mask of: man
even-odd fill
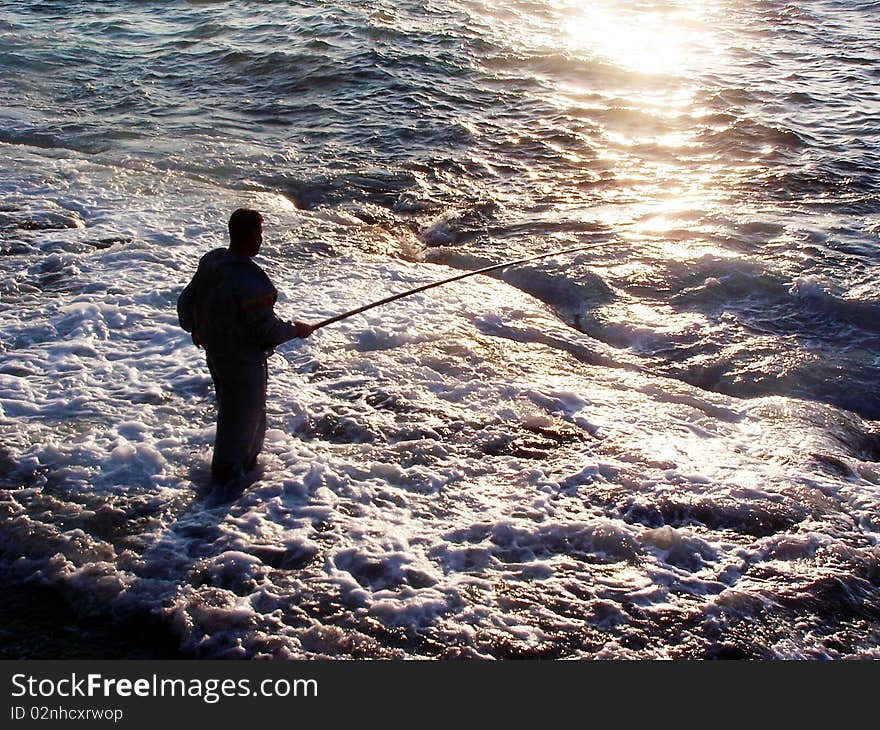
[[[274,313],[277,291],[264,271],[251,259],[259,253],[262,242],[262,217],[258,211],[242,208],[233,213],[228,222],[230,247],[212,250],[201,258],[197,271],[178,299],[177,308],[180,326],[191,334],[194,345],[205,348],[207,362],[214,384],[218,408],[217,428],[211,467],[212,478],[223,498],[235,497],[244,486],[244,475],[254,468],[264,440],[266,424],[267,359],[275,346],[292,339],[309,337],[313,330],[312,325],[297,321],[291,323],[278,319]]]

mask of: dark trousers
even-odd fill
[[[215,388],[218,412],[216,434],[211,468],[212,478],[215,482],[223,482],[240,477],[253,468],[263,445],[266,428],[267,361],[263,358],[245,361],[220,357],[207,353],[207,362]]]

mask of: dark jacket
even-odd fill
[[[231,254],[228,249],[219,248],[211,251],[201,258],[195,275],[178,298],[177,309],[180,326],[186,331],[194,333],[208,353],[216,357],[248,360],[267,357],[274,347],[296,336],[296,327],[277,318],[274,313],[277,291],[264,271],[250,258]]]

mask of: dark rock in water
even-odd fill
[[[435,585],[437,581],[431,576],[421,571],[410,569],[405,570],[406,582],[407,584],[415,588],[426,588]]]
[[[338,205],[351,202],[365,202],[391,209],[402,193],[416,186],[416,182],[413,173],[376,170],[338,175],[322,175],[303,180],[287,178],[280,180],[269,177],[261,181],[274,188],[282,190],[285,196],[300,210],[309,210],[328,205]]]
[[[560,271],[556,270],[546,271],[534,268],[518,267],[503,272],[500,276],[506,282],[543,301],[558,311],[578,312],[582,309],[606,304],[614,300],[612,291],[600,276],[592,272],[584,271],[574,273],[570,267]]]
[[[0,229],[7,228],[17,228],[23,230],[54,230],[78,228],[85,227],[82,220],[75,212],[65,211],[34,210],[28,211],[0,212]]]
[[[849,465],[841,459],[833,455],[817,453],[813,455],[813,460],[835,476],[840,477],[845,479],[857,476]]]
[[[134,239],[130,237],[116,236],[118,237],[111,237],[103,238],[87,242],[88,244],[97,249],[101,250],[109,248],[116,244],[125,245],[132,243]]]
[[[282,561],[279,567],[283,570],[294,570],[303,568],[311,562],[316,556],[318,552],[318,548],[311,546],[296,546],[286,550]]]
[[[641,524],[649,528],[657,528],[664,525],[664,516],[656,505],[633,502],[626,507],[621,516],[628,524],[636,523]]]
[[[880,432],[867,432],[864,436],[861,442],[858,446],[858,455],[865,460],[870,461],[880,462]]]
[[[0,373],[13,376],[19,378],[35,377],[37,374],[35,370],[16,364],[10,364],[8,365],[0,366]],[[0,446],[0,451],[4,451],[4,447]]]
[[[405,566],[399,557],[387,558],[379,558],[368,555],[360,554],[355,550],[350,550],[339,554],[336,558],[337,567],[347,571],[363,587],[375,591],[380,590],[397,589],[405,585],[420,588],[424,588],[436,584],[436,580],[425,572]]]
[[[376,439],[376,435],[365,426],[354,419],[346,416],[339,416],[333,413],[325,413],[319,418],[307,424],[299,425],[296,429],[297,434],[309,438],[317,438],[333,443],[373,443]]]
[[[714,501],[702,499],[691,502],[673,496],[660,501],[657,505],[665,524],[678,528],[698,523],[712,529],[725,529],[756,537],[765,537],[775,533],[788,530],[806,518],[808,513],[805,507],[789,499],[782,503],[763,500],[750,505],[745,505],[724,499]]]
[[[284,558],[286,552],[284,548],[279,546],[263,545],[252,545],[247,550],[248,553],[258,558],[261,562],[274,568],[279,568]]]
[[[248,547],[247,552],[258,558],[265,564],[279,570],[296,570],[304,567],[313,560],[318,551],[314,546],[293,545],[286,548],[278,546],[262,545]]]
[[[401,396],[387,392],[379,388],[376,388],[365,396],[366,403],[377,409],[390,411],[398,413],[410,413],[417,410],[411,405]]]
[[[32,246],[20,241],[10,241],[8,242],[3,242],[0,246],[0,255],[5,256],[12,256],[25,254],[29,253],[33,250]]]
[[[0,446],[0,485],[12,478],[15,471],[18,465],[16,461],[5,447]]]
[[[440,204],[437,202],[428,198],[419,197],[411,192],[404,192],[398,198],[393,207],[394,212],[398,213],[409,214],[432,212],[440,208]]]
[[[332,531],[335,528],[332,522],[325,520],[315,520],[312,522],[312,526],[317,533],[324,533]]]
[[[706,649],[703,659],[725,660],[739,660],[752,658],[743,648],[730,644],[720,644],[711,646]]]

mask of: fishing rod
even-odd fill
[[[602,242],[582,245],[536,255],[488,266],[427,284],[372,302],[357,308],[329,318],[313,325],[313,331],[371,309],[423,291],[480,274],[484,274],[505,268],[529,262],[589,249],[606,244]]]

